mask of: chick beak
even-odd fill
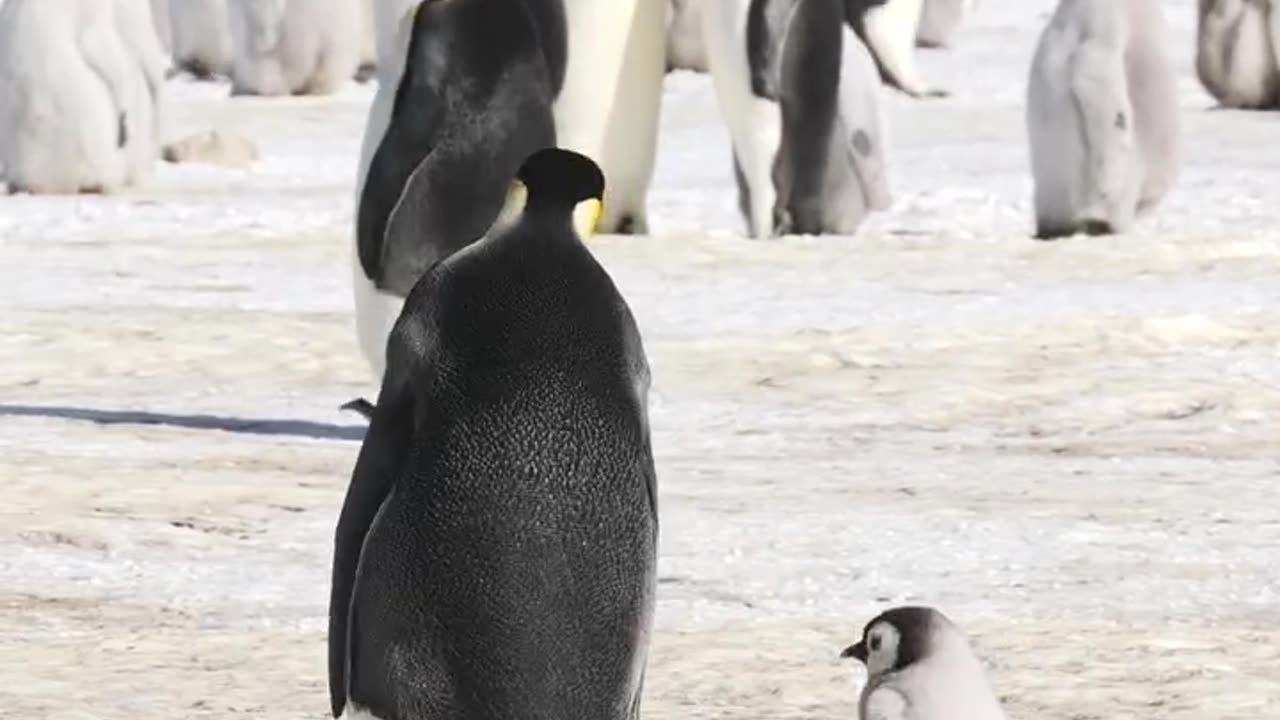
[[[867,659],[866,647],[863,641],[859,642],[844,649],[839,656],[842,658],[854,658],[864,663]]]

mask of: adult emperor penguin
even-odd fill
[[[1155,206],[1174,182],[1181,163],[1181,129],[1175,74],[1165,45],[1168,28],[1159,0],[1061,0],[1037,46],[1030,74],[1026,117],[1033,177],[1036,236],[1045,240],[1082,231],[1093,235],[1126,231],[1137,217]]]
[[[1004,711],[992,691],[981,662],[975,656],[964,633],[942,613],[932,607],[902,606],[883,612],[865,625],[861,640],[841,652],[841,658],[855,658],[866,666],[868,678],[860,696],[859,715],[861,720],[1005,720]]]
[[[7,0],[0,8],[0,129],[0,160],[10,192],[53,194],[117,191],[127,183],[128,164],[125,150],[132,126],[128,113],[140,77],[121,41],[116,22],[116,3],[102,0]]]
[[[582,229],[598,218],[605,181],[598,167],[584,156],[557,148],[533,153],[517,175],[526,202],[513,223],[440,262],[414,286],[389,342],[389,363],[337,524],[330,605],[329,672],[333,716],[356,718],[588,718],[634,720],[637,716],[652,624],[657,540],[656,483],[646,411],[650,376],[640,336],[625,300],[582,242]]]
[[[924,0],[916,35],[916,42],[919,47],[944,47],[950,44],[955,33],[966,18],[972,15],[980,0]]]
[[[452,0],[423,3],[402,18],[396,41],[400,51],[387,53],[378,70],[380,79],[367,122],[358,177],[354,269],[357,336],[377,379],[383,375],[387,336],[411,287],[427,269],[453,252],[483,236],[498,217],[510,179],[530,152],[557,144],[551,103],[564,78],[566,38],[562,0]]]
[[[171,37],[174,60],[178,67],[189,72],[198,79],[208,80],[218,76],[229,76],[233,65],[233,54],[227,0],[170,0]]]
[[[648,228],[646,197],[654,169],[663,78],[665,74],[665,33],[667,0],[563,0],[568,26],[568,60],[563,86],[558,95],[554,109],[558,145],[590,156],[601,166],[607,179],[606,209],[599,228],[601,232],[624,234],[647,234]]]
[[[915,63],[914,53],[923,0],[845,0],[846,19],[871,52],[883,81],[889,86],[915,98],[929,98],[944,97],[949,94],[946,90],[930,87],[920,76]]]
[[[364,8],[355,0],[228,0],[229,28],[233,46],[232,94],[274,96],[294,94],[305,95],[330,95],[355,76],[359,63],[363,38]]]
[[[875,65],[857,36],[844,26],[842,0],[724,0],[704,5],[703,21],[713,82],[731,136],[740,203],[750,235],[759,238],[788,233],[852,233],[869,212],[889,207],[889,199]]]
[[[1260,2],[1256,0],[1197,0],[1197,33],[1196,72],[1202,85],[1222,106],[1243,109],[1270,109],[1280,105],[1280,66],[1276,54],[1280,49],[1280,8],[1273,2]]]

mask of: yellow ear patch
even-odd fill
[[[513,180],[510,186],[502,208],[497,218],[493,224],[494,228],[504,228],[515,222],[520,216],[526,205],[528,192],[526,187],[520,180]]]
[[[594,235],[596,227],[603,212],[603,205],[601,199],[591,198],[580,202],[575,207],[573,213],[573,223],[576,231],[582,240],[586,240]]]

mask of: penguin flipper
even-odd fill
[[[418,8],[406,54],[404,72],[396,89],[388,126],[370,161],[358,202],[356,222],[356,244],[359,261],[366,276],[380,289],[388,289],[386,276],[388,271],[406,264],[421,265],[415,258],[401,259],[387,249],[388,230],[394,209],[399,205],[413,175],[438,144],[444,117],[441,109],[444,103],[440,90],[447,81],[445,70],[450,66],[441,49],[449,46],[437,37],[438,18],[427,3]],[[401,295],[407,294],[408,288],[392,289]],[[428,245],[419,239],[418,246]]]
[[[887,3],[883,0],[848,0],[846,4],[846,22],[855,32],[871,53],[882,82],[897,91],[917,99],[949,97],[950,92],[944,89],[928,87],[918,76],[910,53],[914,47],[914,40],[910,43],[900,43],[885,13]]]
[[[329,614],[328,645],[329,683],[331,706],[334,717],[340,717],[346,702],[349,683],[348,659],[351,653],[350,623],[351,600],[355,589],[359,560],[364,541],[380,509],[390,494],[410,449],[414,424],[412,395],[408,392],[388,393],[385,385],[377,406],[379,412],[372,414],[370,425],[361,448],[343,504],[335,533]]]
[[[367,420],[372,420],[373,413],[375,408],[374,404],[363,397],[358,397],[347,402],[340,406],[340,410],[348,410],[356,412],[363,416]]]

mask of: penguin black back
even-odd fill
[[[390,338],[384,383],[348,491],[336,534],[330,618],[330,680],[335,717],[349,702],[383,720],[406,718],[633,718],[637,710],[652,618],[657,532],[655,481],[646,410],[649,373],[637,327],[623,298],[572,227],[575,209],[602,196],[603,183],[594,162],[566,150],[547,150],[529,157],[515,177],[528,191],[524,211],[514,223],[438,263],[413,287]]]

